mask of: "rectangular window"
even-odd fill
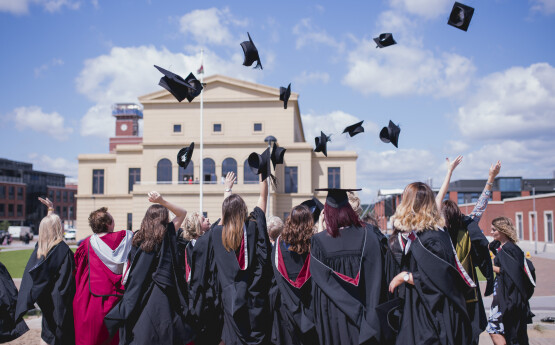
[[[67,219],[67,208],[65,205],[62,210],[61,218],[63,219]]]
[[[12,204],[8,204],[8,215],[9,217],[13,217],[14,215],[14,205]]]
[[[69,198],[70,202],[74,202],[74,194],[76,193],[72,192],[69,192]]]
[[[23,205],[19,204],[17,206],[17,217],[22,217],[23,215]]]
[[[338,167],[328,167],[328,188],[340,188],[340,168]]]
[[[67,202],[68,200],[68,193],[67,191],[63,191],[63,202]]]
[[[297,167],[288,167],[286,166],[284,171],[285,173],[285,193],[297,193],[298,191],[298,178]]]
[[[262,123],[254,123],[254,130],[255,132],[259,132],[262,131]]]
[[[460,206],[460,204],[464,204],[465,202],[464,197],[465,197],[464,193],[459,192],[457,198],[457,202]]]
[[[176,133],[180,133],[182,129],[181,124],[174,124],[173,127],[173,132]]]
[[[536,213],[534,212],[529,212],[529,240],[531,241],[535,240],[535,236],[537,229],[537,224]]]
[[[61,201],[61,192],[62,191],[58,190],[56,192],[56,200],[54,201],[58,202]]]
[[[8,189],[8,195],[10,200],[13,200],[14,198],[15,190],[14,186],[9,186]]]
[[[131,230],[132,232],[132,213],[127,213],[127,230]]]
[[[523,220],[523,214],[521,213],[516,213],[516,223],[517,233],[519,240],[523,240],[524,239]]]
[[[17,192],[17,199],[19,200],[23,200],[23,187],[18,187]]]
[[[73,220],[74,218],[74,210],[73,206],[70,206],[69,209],[68,219],[69,219]]]
[[[4,204],[0,204],[0,217],[4,217],[5,215],[5,206]]]
[[[6,189],[4,185],[1,185],[0,188],[0,199],[4,199],[5,197],[5,195]]]
[[[521,183],[521,178],[499,178],[498,180],[499,190],[502,192],[519,192],[521,191],[522,181]]]
[[[59,206],[57,206],[56,209],[56,214],[61,217],[62,217],[60,210],[61,212],[61,210]]]
[[[133,185],[140,181],[141,169],[139,168],[129,168],[129,177],[128,181],[129,181],[128,188],[128,192],[129,194],[132,190],[133,192]]]
[[[213,127],[213,132],[221,132],[222,130],[222,125],[220,124],[214,124]]]
[[[55,191],[51,190],[49,192],[49,199],[54,202],[55,201],[54,198],[54,192]]]
[[[553,212],[551,211],[546,211],[545,213],[544,211],[545,236],[546,242],[551,243],[553,243],[554,234],[553,231]]]
[[[104,194],[104,169],[94,169],[93,172],[92,190],[92,194]]]

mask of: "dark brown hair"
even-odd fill
[[[232,194],[223,201],[222,208],[222,244],[227,251],[235,250],[240,247],[243,236],[243,226],[244,226],[248,216],[248,209],[243,199],[237,194]]]
[[[376,220],[369,212],[365,214],[363,218],[362,216],[362,221],[373,226],[377,228],[379,228],[379,225],[377,220]]]
[[[108,232],[108,227],[112,224],[113,220],[112,216],[108,213],[108,209],[105,207],[96,210],[90,213],[89,218],[88,216],[89,225],[94,233],[103,233]]]
[[[286,220],[284,228],[281,237],[286,244],[290,245],[290,250],[300,254],[302,254],[310,251],[310,241],[314,231],[314,224],[312,214],[308,208],[302,204],[293,208],[290,214]]]
[[[144,252],[151,252],[156,249],[161,243],[165,234],[167,226],[169,222],[169,213],[166,207],[158,204],[154,204],[149,207],[143,219],[139,230],[135,234],[133,238],[133,246],[141,248]]]
[[[339,228],[344,227],[351,226],[362,227],[363,225],[357,213],[353,209],[349,203],[347,203],[340,208],[336,208],[330,207],[326,202],[324,209],[324,218],[326,225],[326,230],[333,238],[339,236]]]
[[[463,218],[464,216],[460,210],[457,204],[451,200],[443,200],[442,205],[441,212],[445,221],[446,227],[453,243],[455,245],[457,241],[458,231],[464,228]]]

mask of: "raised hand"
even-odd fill
[[[234,172],[231,171],[227,173],[225,180],[225,189],[228,190],[228,189],[231,190],[236,180],[236,177]]]
[[[489,175],[493,180],[499,174],[501,167],[501,162],[498,160],[496,164],[492,164],[489,170]]]
[[[163,198],[157,191],[152,191],[148,193],[148,198],[149,202],[153,203],[157,203],[159,204],[163,203],[164,199]]]
[[[38,197],[38,200],[48,208],[50,209],[53,208],[53,202],[47,198],[45,199],[44,199],[40,197]]]
[[[448,170],[452,172],[452,171],[456,170],[455,169],[462,161],[463,156],[462,155],[458,155],[451,163],[448,157],[446,160],[448,166]]]

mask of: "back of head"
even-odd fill
[[[157,248],[161,243],[165,234],[166,228],[169,223],[169,211],[163,206],[155,203],[148,208],[143,219],[139,230],[135,234],[133,238],[133,246],[139,247],[146,252],[151,252]]]
[[[443,227],[445,223],[437,207],[434,194],[430,187],[426,184],[421,182],[415,182],[408,185],[405,189],[402,196],[402,200],[393,216],[395,228],[402,231],[422,231],[427,229],[436,231],[438,227]]]
[[[302,204],[293,208],[289,216],[286,221],[281,238],[290,246],[290,250],[300,254],[307,253],[310,249],[310,240],[314,232],[314,224],[312,214],[308,208]]]
[[[248,209],[243,199],[238,194],[232,194],[225,199],[222,205],[222,241],[224,248],[228,251],[236,250],[240,247],[243,235],[243,226],[245,225],[248,215]]]
[[[202,226],[202,217],[199,212],[194,212],[188,215],[185,219],[183,227],[184,227],[183,237],[189,241],[196,239],[202,234],[201,228]]]
[[[282,232],[284,225],[283,221],[279,217],[275,216],[270,216],[267,221],[267,227],[268,233],[270,240],[275,242],[275,241]]]
[[[365,214],[363,218],[362,216],[362,221],[373,226],[377,228],[379,228],[379,226],[378,221],[374,218],[370,212],[369,212]]]
[[[352,191],[348,191],[347,194],[349,203],[354,212],[360,217],[362,214],[363,210],[362,210],[360,198],[358,197],[357,193]]]
[[[101,208],[96,210],[90,213],[88,220],[93,233],[97,234],[98,233],[104,233],[109,231],[109,226],[113,223],[113,219],[108,212],[108,210],[105,206]]]
[[[343,206],[339,208],[330,207],[326,202],[324,209],[324,218],[326,225],[326,230],[333,238],[339,236],[339,228],[345,227],[352,226],[362,227],[363,226],[357,213],[353,209],[349,203],[347,203]]]
[[[453,243],[455,243],[457,238],[458,231],[464,228],[463,218],[464,216],[460,210],[457,204],[451,200],[443,200],[442,205],[441,212],[445,222],[445,225],[452,239]]]
[[[37,252],[37,258],[40,258],[42,256],[46,257],[49,252],[52,248],[63,240],[63,230],[61,221],[58,215],[53,213],[46,216],[41,220],[39,227],[38,245]]]
[[[518,239],[516,229],[511,219],[507,217],[501,216],[503,217],[498,217],[494,219],[493,218],[492,225],[498,232],[502,233],[507,236],[508,239],[513,243],[517,243]]]

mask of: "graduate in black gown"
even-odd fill
[[[175,228],[180,226],[184,219],[187,212],[183,209],[167,201],[156,192],[149,192],[149,201],[156,204],[149,207],[142,221],[140,229],[136,232],[133,238],[133,245],[134,249],[130,255],[131,261],[129,272],[125,285],[125,291],[122,298],[105,317],[105,323],[111,335],[120,329],[120,344],[186,344],[194,339],[194,333],[189,323],[189,312],[185,274],[176,262],[177,252],[177,241]],[[170,222],[168,209],[175,214],[175,218]]]
[[[29,330],[24,320],[20,319],[16,320],[15,315],[17,301],[18,291],[13,281],[11,276],[5,266],[0,261],[0,343],[8,342],[18,338],[19,337]]]
[[[178,230],[177,236],[178,260],[179,265],[183,266],[183,270],[185,273],[185,279],[189,285],[191,278],[194,265],[192,261],[194,247],[198,239],[211,228],[210,220],[198,212],[194,212],[191,214],[187,215],[183,224],[183,228]]]
[[[260,182],[260,194],[256,208],[249,214],[246,204],[240,196],[235,194],[228,196],[224,201],[222,207],[222,225],[217,226],[210,231],[212,248],[217,272],[217,280],[221,287],[221,302],[224,318],[222,333],[222,339],[226,345],[241,344],[266,344],[270,343],[271,316],[269,309],[269,291],[273,274],[271,266],[271,246],[267,232],[265,213],[267,198],[267,183]]]
[[[370,226],[363,226],[357,215],[349,204],[346,189],[322,189],[328,191],[323,214],[327,230],[312,236],[310,270],[313,282],[312,297],[315,325],[320,344],[377,344],[382,342],[381,327],[375,309],[385,298],[386,287],[382,287],[382,257],[379,240],[374,229]]]
[[[449,235],[442,229],[444,222],[434,200],[434,194],[429,186],[423,183],[415,182],[407,186],[402,196],[402,202],[397,208],[394,218],[394,227],[398,230],[397,245],[393,247],[401,250],[401,272],[392,279],[389,288],[390,292],[400,288],[399,297],[403,299],[401,319],[396,344],[410,345],[425,344],[464,345],[472,343],[472,328],[466,312],[465,295],[475,284],[464,270],[457,257]],[[398,252],[393,256],[399,256]]]
[[[530,260],[526,259],[522,250],[516,245],[517,239],[516,230],[511,220],[506,217],[497,217],[492,222],[492,233],[494,241],[489,246],[494,255],[494,270],[497,275],[494,284],[494,294],[489,317],[487,331],[490,335],[494,344],[528,344],[527,324],[532,323],[533,314],[530,309],[529,300],[532,296],[536,284],[535,270]]]
[[[277,238],[272,251],[272,264],[277,289],[272,308],[274,317],[272,328],[272,343],[277,345],[282,344],[319,344],[313,320],[313,311],[311,307],[310,250],[310,243],[314,230],[314,223],[312,214],[306,206],[300,205],[293,208],[285,223],[282,233]]]
[[[38,241],[30,257],[23,274],[18,297],[16,311],[16,319],[22,318],[25,313],[33,308],[36,302],[42,311],[42,327],[41,338],[46,344],[55,345],[75,344],[75,338],[73,314],[73,301],[76,289],[75,281],[73,273],[75,264],[73,252],[63,240],[63,230],[61,221],[58,215],[54,214],[52,204],[48,199],[38,199],[49,205],[49,213],[40,221]]]

